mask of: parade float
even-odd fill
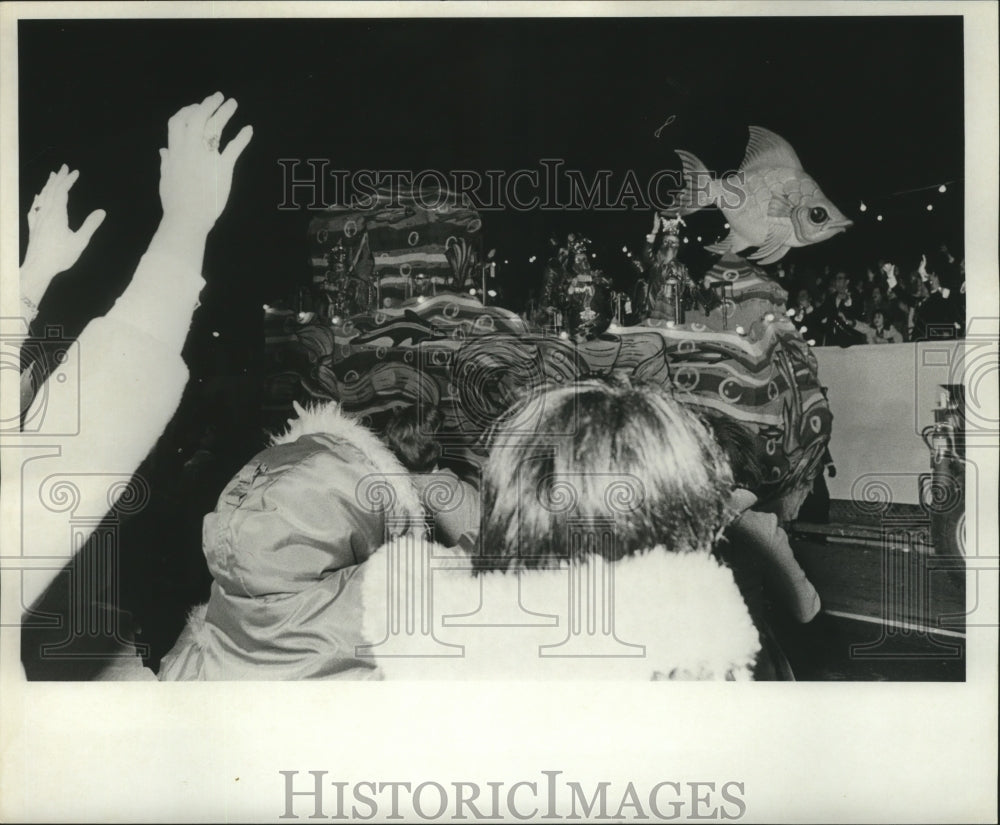
[[[494,266],[482,253],[482,220],[467,199],[442,190],[381,192],[363,207],[334,207],[313,218],[308,231],[314,285],[308,305],[267,311],[268,403],[277,420],[297,401],[336,399],[374,426],[394,407],[421,402],[439,408],[445,421],[439,435],[448,458],[475,466],[484,454],[487,431],[527,388],[617,374],[668,386],[681,402],[729,418],[745,431],[756,450],[760,475],[755,491],[762,503],[791,518],[818,471],[833,421],[809,345],[787,312],[787,294],[760,266],[778,259],[790,248],[824,240],[850,225],[808,177],[790,146],[775,134],[754,127],[743,164],[732,179],[712,180],[695,156],[680,152],[687,183],[675,210],[663,216],[646,240],[644,292],[637,325],[616,324],[607,279],[588,265],[587,239],[571,234],[546,265],[541,312],[528,320],[488,301]],[[732,228],[729,238],[707,249],[722,256],[705,272],[691,274],[678,258],[678,234],[685,214],[704,207],[720,207]]]

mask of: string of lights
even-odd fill
[[[896,198],[927,192],[936,192],[943,195],[947,193],[948,189],[964,179],[958,178],[945,181],[941,183],[901,190],[885,195],[864,197],[859,200],[857,211],[863,215],[871,212],[877,222],[884,222],[890,212],[894,210],[894,206],[888,206],[886,202]],[[933,212],[935,208],[933,197],[924,204],[925,211]]]

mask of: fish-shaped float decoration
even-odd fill
[[[688,151],[676,150],[682,161],[685,187],[678,200],[682,215],[717,205],[728,220],[731,231],[723,241],[705,247],[708,251],[721,254],[757,247],[748,257],[759,264],[773,263],[783,257],[790,248],[805,246],[823,241],[845,230],[853,224],[822,192],[817,184],[806,172],[791,145],[778,135],[764,128],[751,126],[746,154],[737,172],[715,180],[701,161]]]

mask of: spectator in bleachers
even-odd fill
[[[882,310],[876,310],[872,315],[870,324],[858,325],[865,336],[867,344],[903,343],[902,334],[891,324],[887,324],[885,314]]]
[[[921,261],[920,274],[926,287],[926,296],[917,304],[914,315],[914,340],[930,340],[953,339],[957,336],[959,329],[956,301],[952,299],[950,287],[945,285],[949,275],[949,264],[943,255],[924,255]]]
[[[884,293],[884,287],[877,281],[874,282],[869,282],[869,287],[866,295],[863,300],[863,317],[868,320],[872,319],[876,311],[886,313],[887,303]]]
[[[808,289],[803,288],[799,290],[797,298],[797,304],[795,308],[794,320],[796,325],[810,327],[814,321],[815,309],[812,297]]]
[[[823,332],[823,343],[828,346],[848,346],[864,340],[855,329],[862,309],[852,292],[848,273],[842,270],[835,275],[832,285],[833,290],[816,313]]]

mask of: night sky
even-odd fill
[[[961,17],[825,18],[470,20],[21,21],[19,28],[22,251],[27,231],[23,215],[49,172],[65,161],[83,173],[71,200],[72,221],[101,206],[110,214],[77,267],[54,284],[40,320],[59,320],[73,336],[90,317],[104,312],[123,289],[159,218],[157,149],[165,143],[165,122],[175,110],[218,89],[241,103],[226,136],[250,122],[256,135],[238,164],[231,202],[209,240],[203,308],[196,314],[187,354],[196,373],[252,371],[261,354],[261,304],[308,282],[307,211],[278,211],[283,189],[279,158],[330,158],[332,168],[538,169],[539,158],[558,158],[583,171],[634,169],[640,178],[659,169],[678,167],[674,148],[689,149],[717,171],[734,168],[743,156],[748,124],[765,126],[787,138],[822,189],[859,226],[820,246],[790,252],[786,260],[808,262],[866,261],[881,254],[919,259],[922,243],[962,244],[963,47]],[[650,213],[506,212],[484,214],[486,244],[512,263],[501,273],[512,308],[541,275],[527,257],[544,253],[549,235],[580,229],[595,241],[600,265],[622,286],[634,275],[620,247],[638,248],[650,222]],[[691,235],[720,232],[723,217],[715,209],[692,218]],[[930,191],[889,198],[892,193],[956,180],[945,195]],[[864,217],[857,210],[862,198],[872,207]]]

